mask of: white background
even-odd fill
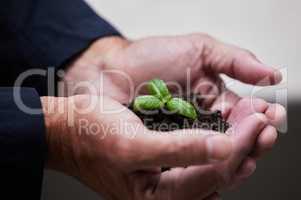
[[[287,82],[289,85],[289,100],[301,100],[301,62],[298,56],[301,52],[301,0],[229,0],[225,1],[217,0],[87,0],[88,3],[100,14],[106,18],[120,30],[127,37],[132,39],[150,36],[151,35],[171,35],[195,32],[206,32],[226,42],[238,45],[252,51],[264,62],[269,64],[274,67],[283,68],[285,79],[281,88],[286,87]],[[250,87],[235,84],[235,89],[241,94],[249,94]],[[270,95],[271,91],[265,93],[263,96]]]

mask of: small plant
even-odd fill
[[[147,90],[148,88],[149,95],[139,96],[134,100],[134,104],[133,106],[135,111],[141,111],[145,110],[147,111],[152,110],[156,110],[160,109],[165,108],[170,111],[194,120],[197,119],[197,113],[195,107],[190,103],[180,98],[172,97],[169,90],[164,81],[158,79],[154,79],[149,82],[148,85]]]
[[[151,130],[162,131],[160,132],[172,131],[180,129],[195,129],[197,128],[217,131],[224,134],[229,127],[231,125],[223,119],[221,111],[205,111],[200,108],[196,109],[193,105],[197,105],[198,101],[196,101],[198,96],[195,94],[186,94],[179,97],[173,97],[164,81],[158,79],[150,80],[147,86],[148,91],[148,95],[139,96],[135,98],[133,102],[129,105],[129,109],[131,109],[143,122],[146,127]],[[162,166],[161,171],[165,171],[171,168]],[[158,112],[142,112],[145,111],[153,111],[153,110]],[[163,112],[167,110],[172,112]]]
[[[224,118],[223,120],[222,112],[218,110],[213,111],[211,110],[207,110],[202,105],[200,100],[203,100],[202,94],[194,94],[194,93],[172,96],[167,86],[164,81],[158,79],[150,80],[147,86],[148,93],[147,95],[139,96],[132,101],[127,107],[134,112],[142,121],[147,128],[151,130],[166,132],[181,129],[200,129],[211,130],[223,133],[231,126]],[[195,104],[198,106],[196,110]]]

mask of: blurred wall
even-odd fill
[[[131,38],[139,38],[154,35],[169,35],[182,34],[194,32],[206,32],[226,42],[241,46],[255,52],[262,61],[269,64],[274,67],[282,68],[288,81],[290,96],[291,99],[301,99],[301,93],[298,87],[301,83],[301,66],[301,60],[296,58],[301,50],[301,0],[229,0],[225,1],[215,0],[87,0],[88,3],[95,8],[98,13],[105,17],[121,30],[124,35]],[[235,88],[243,94],[249,87],[235,84]]]
[[[301,130],[298,119],[301,112],[301,93],[300,89],[301,81],[301,60],[296,58],[301,51],[301,21],[301,0],[230,0],[226,1],[214,0],[86,0],[99,14],[105,17],[121,30],[124,35],[133,39],[154,35],[171,35],[195,32],[206,32],[224,41],[241,46],[255,52],[262,61],[271,65],[282,69],[285,79],[281,86],[273,87],[263,91],[258,95],[282,103],[286,104],[286,90],[288,86],[289,124],[289,134],[282,135],[279,143],[272,153],[259,163],[257,172],[241,189],[225,194],[224,199],[238,200],[243,199],[250,200],[257,199],[261,200],[271,199],[275,200],[292,199],[299,199],[301,194],[297,180],[301,175],[300,169],[301,161],[298,155],[298,141],[301,141]],[[72,179],[53,172],[47,172],[44,188],[44,200],[56,199],[93,200],[99,199],[95,194]],[[250,86],[235,83],[234,89],[243,95],[247,95],[250,90]],[[282,91],[279,98],[275,96],[275,92],[280,90]]]

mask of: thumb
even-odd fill
[[[156,167],[161,166],[176,167],[193,165],[206,164],[213,162],[222,161],[228,158],[232,151],[232,145],[231,141],[229,137],[223,134],[211,131],[208,131],[200,129],[185,129],[169,132],[159,132],[151,131],[149,134],[145,135],[144,144],[144,154],[143,165],[149,167]]]
[[[204,66],[211,68],[208,70],[218,73],[223,73],[233,78],[241,81],[245,83],[256,85],[273,85],[278,83],[282,80],[282,76],[280,72],[272,67],[262,63],[258,60],[254,54],[247,50],[239,48],[235,46],[222,43],[210,37],[206,36],[206,39],[201,39],[202,49],[203,54]]]

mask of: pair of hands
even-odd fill
[[[218,198],[218,190],[235,187],[240,184],[254,172],[257,159],[273,147],[277,137],[276,127],[285,119],[285,109],[279,105],[268,103],[260,99],[242,98],[225,88],[219,74],[225,74],[240,81],[252,84],[271,85],[281,81],[281,74],[259,62],[254,55],[245,50],[222,43],[203,33],[184,36],[148,38],[132,42],[116,37],[105,38],[95,42],[78,58],[70,64],[63,80],[64,86],[67,96],[78,94],[90,94],[73,96],[66,98],[54,98],[46,97],[42,99],[48,133],[49,153],[48,167],[58,170],[75,177],[108,199],[192,199],[201,200]],[[154,78],[178,82],[183,88],[190,84],[192,90],[208,97],[201,102],[204,107],[210,110],[221,110],[225,118],[233,125],[228,131],[227,136],[204,130],[181,130],[168,133],[161,133],[148,130],[136,116],[122,105],[132,99],[130,85],[136,89],[144,82]],[[172,170],[161,173],[161,166],[172,166]],[[191,72],[188,80],[186,71]]]

